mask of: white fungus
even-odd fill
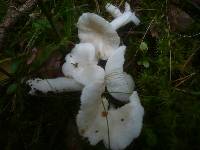
[[[63,74],[66,76],[68,76],[72,77],[74,73],[75,71],[76,73],[77,68],[81,68],[85,66],[97,64],[97,60],[95,56],[95,49],[93,45],[89,43],[79,43],[81,44],[76,44],[75,46],[70,53],[66,55],[65,60],[65,62],[62,67]]]
[[[125,52],[126,48],[125,46],[122,46],[118,48],[108,60],[106,65],[105,67],[106,81],[106,85],[107,89],[112,96],[118,100],[123,101],[128,101],[131,94],[134,89],[134,85],[135,85],[133,80],[132,77],[123,71],[123,65],[125,60],[124,57]]]
[[[43,93],[52,92],[56,92],[73,91],[81,91],[83,87],[83,85],[77,82],[73,79],[64,77],[57,77],[59,78],[51,79],[42,79],[38,78],[29,80],[26,82],[31,88],[32,89],[28,93],[34,95],[36,91],[39,91]]]
[[[124,13],[121,13],[119,9],[111,4],[108,4],[106,5],[106,9],[115,19],[110,23],[114,30],[116,30],[130,22],[132,22],[136,25],[139,25],[140,21],[136,16],[134,12],[131,11],[130,6],[128,3],[125,3],[125,9]]]
[[[135,84],[132,77],[123,71],[124,58],[126,46],[120,46],[120,39],[116,31],[119,28],[130,22],[132,22],[137,25],[141,22],[136,16],[134,12],[132,12],[129,4],[125,2],[125,11],[122,13],[119,8],[111,4],[106,4],[106,10],[115,18],[110,23],[100,16],[93,13],[85,13],[80,16],[77,24],[80,43],[75,45],[71,52],[66,55],[65,62],[62,67],[62,71],[65,77],[60,77],[53,79],[42,79],[38,78],[29,80],[26,83],[31,87],[30,94],[34,94],[38,91],[45,93],[49,92],[78,91],[82,91],[80,109],[76,117],[76,121],[80,135],[88,139],[91,145],[95,145],[101,141],[102,141],[107,148],[114,150],[120,150],[124,149],[140,134],[142,126],[144,111],[137,93],[134,89]],[[107,87],[108,92],[116,99],[128,103],[123,106],[116,109],[112,103],[109,104],[108,100],[101,96]],[[97,65],[99,60],[100,59],[107,60],[105,70]]]
[[[117,109],[108,109],[108,101],[100,96],[104,86],[102,83],[95,83],[85,87],[82,92],[81,99],[81,107],[76,119],[78,128],[79,128],[79,133],[84,137],[88,138],[91,145],[95,145],[101,141],[103,141],[106,147],[109,148],[109,147],[113,150],[118,150],[126,148],[135,138],[139,136],[142,126],[144,110],[141,104],[138,96],[135,90],[129,99],[129,103]]]
[[[99,66],[97,66],[97,60],[95,56],[95,50],[92,44],[86,43],[79,43],[81,44],[77,44],[72,50],[71,53],[67,54],[67,55],[65,58],[65,62],[62,67],[62,71],[65,76],[71,77],[77,81],[78,82],[84,85],[90,84],[91,82],[98,81],[103,81],[104,79],[105,73],[103,69]]]
[[[134,91],[132,95],[131,95],[129,99],[130,101],[129,103],[117,109],[113,109],[108,111],[108,116],[110,132],[110,148],[114,150],[118,150],[125,149],[134,139],[138,137],[141,131],[143,122],[144,109],[141,104],[140,101],[140,100],[136,91]],[[104,142],[107,148],[109,147],[109,144],[107,139],[105,137]]]

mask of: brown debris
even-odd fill
[[[101,114],[102,117],[106,117],[108,114],[109,113],[105,111],[104,110]]]
[[[151,36],[155,38],[159,38],[159,30],[157,26],[155,25],[157,24],[153,24],[150,28],[150,32]]]
[[[26,14],[27,16],[27,12],[31,12],[34,8],[38,2],[38,0],[28,0],[24,2],[25,3],[20,6],[16,6],[18,5],[12,1],[10,2],[9,7],[5,16],[4,19],[0,25],[0,50],[3,50],[3,48],[5,41],[7,33],[16,23],[20,18]]]
[[[193,19],[191,18],[189,14],[188,14],[184,11],[174,5],[170,5],[168,12],[169,21],[170,25],[170,29],[173,31],[184,31],[193,23]]]

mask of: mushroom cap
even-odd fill
[[[132,141],[134,139],[139,136],[141,131],[144,112],[144,110],[141,104],[138,96],[135,90],[129,99],[130,101],[129,103],[117,109],[108,109],[108,102],[105,98],[101,98],[102,91],[103,87],[101,84],[94,84],[92,85],[86,86],[83,90],[81,97],[81,108],[78,114],[76,119],[77,125],[79,129],[79,133],[84,137],[88,138],[91,145],[95,145],[102,140],[107,148],[109,147],[108,132],[108,127],[109,129],[110,148],[113,150],[117,150],[126,148]],[[106,116],[108,120],[108,125],[107,127]]]
[[[125,60],[124,57],[126,47],[124,46],[120,46],[113,54],[108,60],[105,67],[106,81],[106,83],[107,89],[112,96],[118,100],[123,101],[128,101],[130,96],[134,89],[135,84],[132,77],[123,71],[123,65]]]
[[[104,79],[105,73],[102,67],[97,66],[97,61],[95,55],[95,50],[92,44],[88,43],[79,43],[81,44],[77,44],[72,50],[65,58],[65,62],[62,67],[62,71],[65,76],[68,76],[74,79],[78,82],[84,85],[90,84],[91,82],[98,81],[103,81]]]
[[[94,123],[95,118],[96,120],[97,114],[103,109],[99,109],[101,106],[101,95],[105,89],[104,83],[100,82],[94,82],[96,83],[91,83],[91,84],[84,87],[81,96],[81,104],[79,112],[76,118],[76,122],[79,130],[80,135],[84,136],[85,137],[90,137],[87,135],[89,128],[90,130]],[[103,139],[103,135],[97,134],[90,141],[93,146]],[[93,132],[96,133],[96,131]]]
[[[83,66],[85,66],[93,64],[97,64],[97,60],[95,56],[95,49],[93,45],[89,43],[79,43],[81,44],[76,44],[75,46],[70,53],[65,56],[65,62],[62,67],[62,71],[65,76],[69,76],[72,77],[72,75],[75,70],[75,68]]]
[[[67,63],[64,63],[62,67],[62,72],[63,70],[64,75],[69,76],[71,77],[79,83],[85,85],[87,85],[91,83],[91,82],[102,81],[103,83],[105,75],[105,71],[101,67],[96,65],[97,64],[92,65],[82,66],[77,66],[77,67],[66,62]]]
[[[81,42],[85,43],[92,43],[94,46],[96,50],[96,57],[97,55],[100,59],[107,60],[108,58],[119,45],[120,43],[120,39],[117,33],[110,24],[110,23],[103,18],[93,13],[84,13],[79,19],[77,24],[78,30],[78,35]]]
[[[110,146],[112,150],[118,150],[125,149],[133,140],[139,136],[142,128],[143,121],[144,109],[141,104],[140,101],[140,100],[136,91],[135,90],[129,98],[129,103],[117,109],[113,109],[108,111],[108,117],[110,129]],[[108,149],[109,145],[109,144],[107,139],[104,139],[104,143]]]
[[[74,72],[73,77],[75,80],[84,85],[88,85],[92,83],[90,82],[104,82],[105,73],[104,69],[99,66],[95,65],[90,65],[79,69],[79,68],[76,69],[78,70]]]
[[[97,64],[97,60],[95,56],[95,49],[93,45],[89,43],[79,43],[81,44],[76,44],[75,46],[70,53],[66,55],[65,60],[65,62],[62,67],[62,71],[65,76],[69,76],[72,77],[72,76],[76,70],[75,68],[90,65]]]
[[[115,6],[109,3],[107,3],[105,7],[107,12],[109,12],[114,18],[118,17],[122,15],[121,11],[119,10],[120,9]]]
[[[90,43],[78,43],[80,44],[76,44],[74,48],[72,50],[70,54],[72,58],[82,65],[85,65],[93,63],[93,64],[97,64],[97,61],[95,53],[95,47]]]

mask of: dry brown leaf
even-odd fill
[[[193,23],[193,19],[191,18],[189,14],[188,14],[184,11],[174,5],[170,5],[168,12],[169,21],[170,25],[170,29],[173,31],[184,31]]]

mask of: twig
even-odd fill
[[[178,33],[174,33],[177,35],[182,38],[192,38],[198,36],[200,36],[200,31],[199,33],[195,33],[190,35],[183,34],[183,35]]]
[[[172,82],[175,82],[183,80],[189,77],[190,76],[192,76],[196,74],[197,73],[193,73],[191,74],[186,76],[175,80]]]
[[[141,40],[141,42],[143,42],[151,26],[155,19],[155,15],[149,24]],[[136,57],[136,56],[138,52],[138,48],[134,56]]]
[[[123,5],[125,0],[122,0],[118,6],[119,7],[123,6],[122,5],[122,3]]]
[[[146,30],[145,33],[142,38],[141,43],[143,41],[147,34],[151,26],[155,19],[155,16],[154,16],[150,23],[149,24],[149,25]]]
[[[98,0],[94,0],[97,10],[97,13],[100,14],[100,9],[99,5]]]
[[[193,73],[189,75],[184,77],[177,80],[175,81],[179,81],[180,79],[180,82],[174,86],[177,87],[179,86],[189,79],[194,75],[196,74],[194,73]]]
[[[168,4],[168,0],[166,0],[166,19],[168,28],[168,32],[167,35],[168,39],[169,53],[170,56],[169,61],[169,71],[170,71],[169,76],[170,82],[172,78],[172,55],[171,48],[170,33],[170,25],[168,15],[168,6],[167,8]]]
[[[200,47],[196,49],[188,58],[184,64],[182,68],[182,72],[186,67],[191,61],[193,57],[196,53],[199,49],[200,51]]]
[[[10,77],[12,77],[12,75],[2,68],[0,66],[0,72],[1,72],[7,76]]]
[[[105,118],[107,119],[106,120],[107,127],[108,141],[108,149],[110,150],[110,132],[109,128],[108,115],[107,114]],[[109,111],[108,110],[107,111],[103,101],[102,99],[101,101],[105,112]]]

